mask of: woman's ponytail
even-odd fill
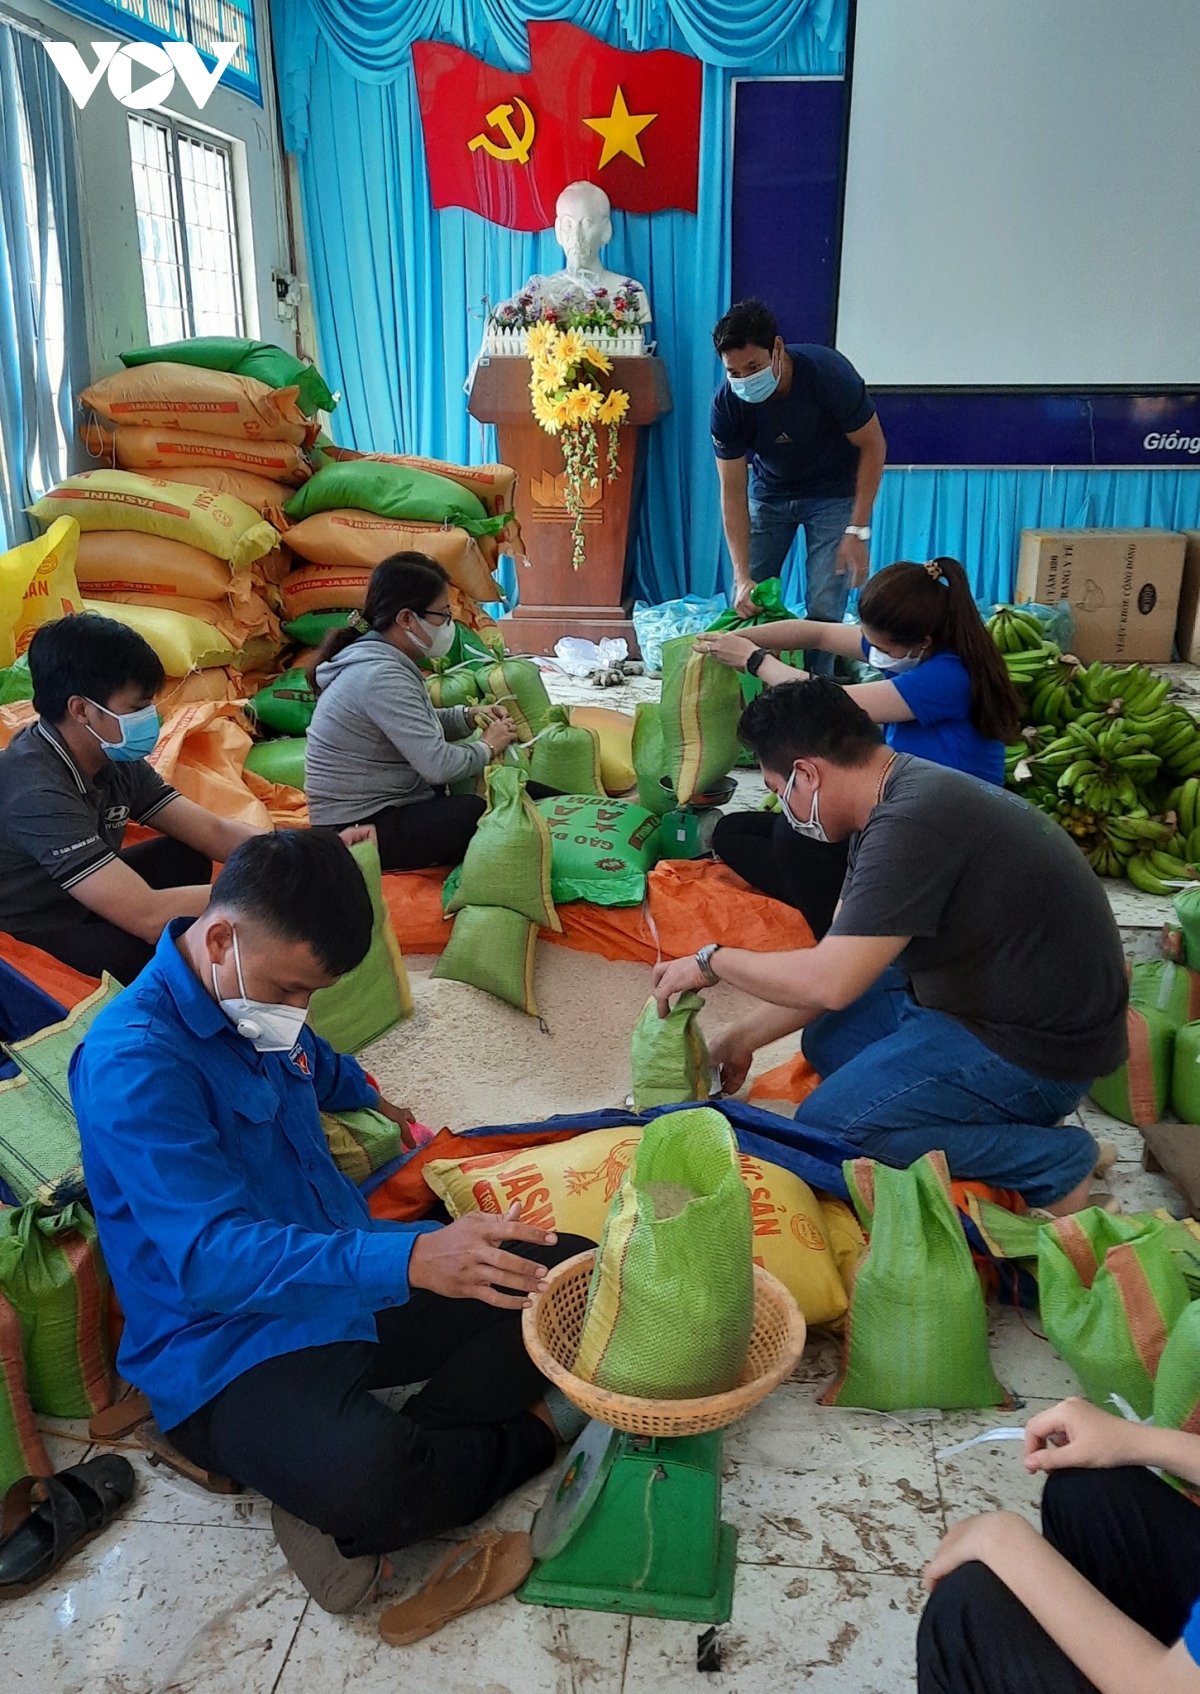
[[[375,567],[369,580],[362,612],[348,614],[347,623],[328,632],[315,652],[302,668],[312,692],[320,692],[316,679],[316,670],[370,631],[385,635],[402,611],[409,610],[421,615],[428,611],[450,579],[441,565],[421,553],[406,551],[390,556]]]

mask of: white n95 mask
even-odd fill
[[[250,1042],[260,1052],[291,1052],[307,1020],[308,1009],[251,1000],[246,996],[237,933],[233,929],[233,952],[240,993],[238,997],[221,998],[219,989],[215,962],[211,968],[214,994],[222,1010],[234,1025],[238,1033]]]

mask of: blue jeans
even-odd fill
[[[776,496],[750,497],[749,506],[751,528],[750,551],[750,574],[755,583],[780,575],[799,528],[804,528],[806,547],[805,574],[805,614],[809,619],[840,623],[844,617],[850,590],[850,576],[836,574],[836,555],[854,507],[852,498],[785,498]],[[814,674],[833,675],[833,655],[815,652],[806,656],[807,668]]]
[[[798,1122],[836,1134],[888,1165],[904,1168],[930,1150],[944,1150],[953,1176],[1018,1190],[1030,1206],[1042,1207],[1064,1198],[1093,1171],[1098,1153],[1094,1138],[1085,1130],[1057,1122],[1076,1107],[1090,1083],[1048,1081],[1002,1058],[952,1017],[916,1005],[902,972],[892,967],[852,1006],[820,1017],[803,1034],[803,1053],[824,1080],[795,1113]]]

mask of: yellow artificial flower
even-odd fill
[[[526,345],[528,356],[532,359],[552,356],[552,351],[559,332],[555,325],[547,322],[539,322],[528,328]]]
[[[548,433],[556,434],[562,426],[560,414],[561,402],[555,401],[539,391],[534,391],[532,398],[532,407],[535,419],[541,428]]]
[[[590,422],[595,419],[600,408],[602,396],[592,384],[580,384],[574,388],[568,397],[572,420],[578,423]]]
[[[612,372],[612,360],[595,346],[586,345],[583,356],[585,361],[597,370],[603,373]]]
[[[583,362],[588,350],[584,339],[578,330],[570,330],[560,335],[554,354],[567,367]]]
[[[573,419],[571,403],[569,397],[557,401],[553,403],[554,416],[557,428],[573,427],[574,419]]]
[[[543,354],[531,355],[531,389],[540,389],[547,393],[562,386],[560,367],[557,362]]]
[[[599,408],[595,420],[603,425],[618,425],[625,419],[629,409],[629,395],[623,391],[615,389],[608,394]]]

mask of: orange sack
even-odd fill
[[[301,447],[308,440],[309,423],[297,405],[298,386],[274,390],[261,381],[227,372],[163,361],[122,370],[91,385],[79,394],[80,405],[112,425],[160,430],[168,428],[249,441],[284,441]]]
[[[176,469],[205,467],[249,473],[263,479],[298,487],[312,475],[311,467],[300,448],[288,442],[258,442],[169,428],[154,429],[121,425],[111,432],[89,431],[88,445],[93,457],[112,458],[122,470],[159,471],[173,478]],[[92,441],[103,443],[98,452]]]
[[[308,821],[303,794],[263,780],[244,770],[245,759],[253,743],[240,710],[233,704],[208,703],[186,706],[172,714],[164,724],[156,747],[149,761],[162,777],[186,797],[225,818],[252,823],[264,829],[274,826],[301,827]]]
[[[478,543],[461,528],[418,522],[402,524],[358,510],[334,510],[314,515],[287,529],[284,537],[287,547],[301,559],[315,565],[354,568],[369,571],[390,555],[407,550],[423,553],[445,568],[453,584],[476,601],[495,601],[502,597]]]
[[[213,667],[195,671],[184,677],[167,677],[154,702],[165,719],[184,706],[203,703],[239,701],[246,698],[247,692],[241,673],[229,667]]]
[[[250,472],[212,467],[195,468],[175,468],[172,479],[177,483],[205,488],[237,498],[263,515],[279,511],[293,495],[294,489],[290,483],[270,480],[264,476]]]
[[[133,530],[98,530],[81,533],[76,562],[76,579],[87,595],[129,593],[168,596],[182,595],[194,599],[219,600],[229,595],[248,593],[250,584],[247,572],[235,576],[227,562],[192,545]]]

